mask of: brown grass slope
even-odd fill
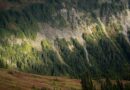
[[[27,73],[17,71],[2,69],[0,69],[0,90],[82,90],[81,87],[80,80],[76,79],[71,79],[67,77],[62,77],[46,76],[38,75]],[[100,81],[104,81],[104,79],[103,79],[99,81],[93,80],[93,83],[96,88],[96,90],[100,90],[101,89],[101,85]],[[128,83],[130,83],[130,81],[122,80],[122,82],[124,85]],[[114,85],[116,82],[115,80],[111,80],[111,81]]]
[[[22,72],[14,71],[10,70],[0,69],[0,90],[55,90],[53,89],[58,90],[81,90],[81,88],[80,81],[75,79],[71,79],[64,77],[59,77],[43,76],[37,75],[24,73]],[[46,88],[48,89],[45,89]]]

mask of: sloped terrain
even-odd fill
[[[27,72],[44,75],[61,76],[67,76],[75,78],[78,78],[86,71],[90,73],[93,78],[100,78],[108,76],[108,77],[116,79],[119,78],[126,79],[130,79],[130,28],[129,24],[130,22],[129,18],[130,14],[129,7],[129,0],[83,0],[0,0],[0,68],[7,68]]]
[[[4,69],[0,69],[0,89],[3,90],[82,90],[81,85],[81,81],[78,79],[73,79],[66,77],[62,77],[46,76],[33,74],[25,73],[17,71]],[[96,88],[96,90],[101,90],[101,82],[102,81],[104,81],[104,79],[100,79],[102,80],[93,80],[93,83]],[[123,85],[127,85],[128,84],[129,86],[130,82],[130,81],[124,80],[122,80]],[[111,80],[111,81],[113,85],[117,82],[115,80]],[[127,90],[129,89],[124,89]]]
[[[60,90],[81,90],[80,80],[65,78],[67,77],[55,77],[47,76],[43,76],[32,74],[24,73],[16,71],[1,69],[0,70],[0,89],[3,90],[55,90],[53,89]]]

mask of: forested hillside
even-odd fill
[[[120,78],[129,80],[130,78],[130,18],[129,20],[130,14],[130,0],[0,0],[0,68],[7,68],[27,72],[39,74],[43,75],[64,76],[68,76],[72,78],[78,78],[85,72],[89,72],[92,78],[102,78],[107,76],[111,78],[116,79]]]

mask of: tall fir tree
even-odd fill
[[[90,76],[87,72],[85,73],[81,76],[81,80],[82,90],[95,90],[95,86],[94,88],[92,80]]]
[[[118,90],[124,90],[123,83],[119,80],[117,80],[117,86]]]

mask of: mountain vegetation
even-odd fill
[[[130,20],[129,21],[130,11],[130,0],[68,0],[0,0],[0,67],[5,68],[12,69],[32,73],[44,75],[59,76],[67,76],[73,78],[81,78],[81,75],[85,72],[89,72],[92,79],[99,79],[108,77],[111,79],[121,79],[130,80],[130,24],[129,26]],[[102,86],[102,90],[117,90],[115,89],[103,89],[108,87],[115,88],[121,87],[120,81],[116,82],[120,86],[111,86],[110,82],[108,78]],[[125,86],[125,90],[129,90],[129,85]],[[93,84],[89,78],[87,83]],[[83,78],[86,80],[87,76]],[[87,81],[82,81],[85,83]]]

